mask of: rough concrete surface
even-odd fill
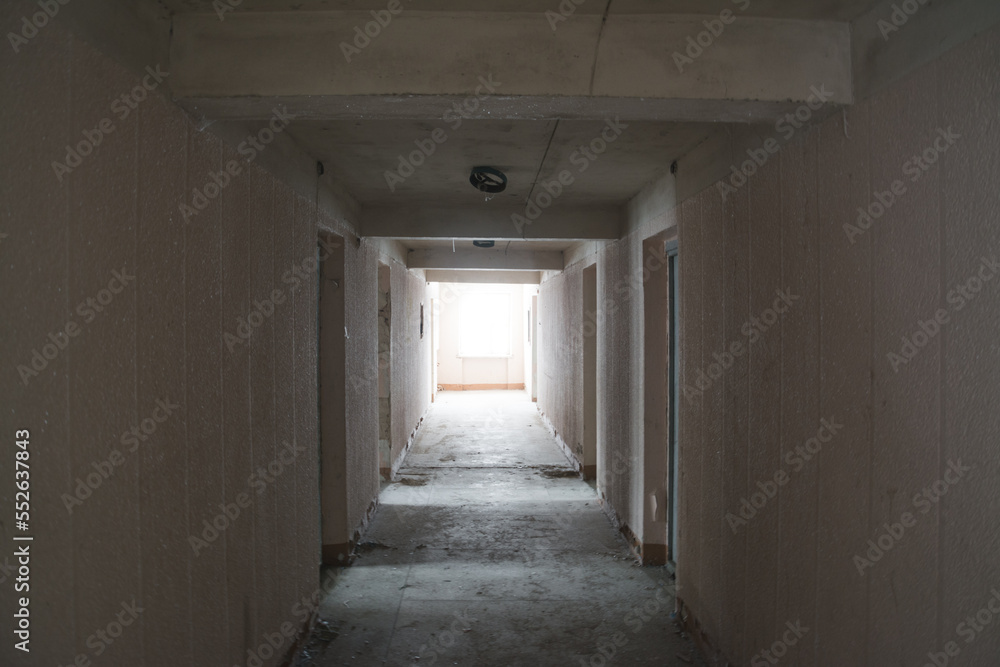
[[[451,664],[460,665],[704,665],[690,641],[680,635],[671,618],[675,589],[664,568],[639,568],[630,557],[626,545],[600,510],[594,490],[576,476],[545,429],[525,392],[440,392],[396,481],[384,486],[379,510],[350,567],[328,570],[328,591],[311,634],[293,663],[298,666]]]

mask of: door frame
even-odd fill
[[[679,270],[679,242],[675,240],[665,242],[664,252],[667,258],[668,304],[667,320],[668,354],[668,404],[667,408],[668,438],[668,523],[667,564],[671,569],[676,570],[679,536],[679,479],[680,475],[679,458],[679,413],[680,365]]]

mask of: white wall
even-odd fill
[[[537,330],[529,332],[534,323],[531,321],[530,313],[532,306],[532,299],[538,295],[539,289],[537,285],[523,285],[523,292],[522,315],[523,319],[522,328],[522,336],[525,342],[524,353],[524,383],[526,392],[532,397],[532,357],[533,347],[536,346]]]

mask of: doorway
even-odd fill
[[[678,242],[674,240],[665,243],[665,253],[667,258],[668,302],[667,324],[669,353],[668,362],[668,457],[668,494],[669,498],[668,525],[668,565],[675,570],[678,551],[679,524],[679,428],[680,346],[678,264]]]
[[[583,308],[581,326],[583,353],[583,475],[585,480],[597,480],[597,372],[597,266],[593,263],[582,271],[582,290]]]
[[[538,296],[535,292],[530,298],[531,303],[529,329],[529,338],[531,359],[530,368],[530,378],[531,398],[533,402],[537,402],[538,398],[537,390],[538,380],[538,352],[539,344],[538,340],[539,336],[538,325]]]
[[[673,524],[669,516],[672,509],[669,458],[671,424],[669,423],[671,379],[669,323],[670,301],[669,258],[666,253],[666,243],[676,240],[676,233],[669,237],[666,231],[644,240],[642,262],[644,403],[643,440],[643,478],[644,494],[647,500],[643,521],[641,554],[643,563],[649,565],[665,565],[668,561],[669,532]]]
[[[391,291],[391,269],[389,265],[380,262],[378,266],[377,283],[377,330],[378,362],[379,467],[381,480],[386,481],[392,477],[392,412],[391,397],[392,357],[392,314]]]

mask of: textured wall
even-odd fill
[[[573,451],[583,446],[583,268],[597,262],[597,311],[589,316],[595,324],[597,340],[597,487],[617,520],[640,541],[644,541],[644,494],[658,490],[662,497],[663,490],[656,484],[646,489],[644,462],[644,291],[643,241],[676,225],[675,212],[659,206],[642,211],[623,238],[610,243],[588,242],[573,249],[571,263],[562,273],[547,273],[540,287],[539,316],[541,324],[539,362],[539,410],[546,415]],[[661,201],[672,201],[673,181],[668,177],[655,183]],[[663,526],[657,525],[651,542],[661,544]]]
[[[245,490],[254,467],[274,461],[284,442],[315,443],[315,351],[309,333],[315,320],[311,281],[281,303],[248,338],[228,347],[223,337],[279,284],[284,268],[314,252],[313,214],[265,173],[252,165],[186,226],[177,204],[237,155],[208,133],[197,133],[182,113],[156,94],[146,99],[124,120],[110,112],[112,99],[136,86],[136,78],[52,26],[36,36],[32,51],[3,59],[4,88],[20,92],[4,99],[4,116],[19,122],[5,124],[4,214],[2,251],[5,366],[3,432],[23,427],[32,431],[33,515],[37,557],[33,562],[33,663],[68,664],[78,653],[95,654],[87,639],[134,599],[145,611],[103,655],[119,664],[195,664],[225,664],[245,659],[245,650],[291,617],[292,602],[316,586],[318,550],[315,454],[301,456],[254,500],[221,536],[195,553],[188,539]],[[104,117],[113,117],[116,129],[60,184],[49,165]],[[70,320],[81,330],[39,376],[22,383],[16,368]],[[70,514],[61,500],[117,449],[124,461]],[[155,413],[158,398],[178,406],[133,453],[120,436]],[[136,276],[99,314],[76,306],[98,296],[116,270]],[[9,642],[3,643],[3,663],[17,665]],[[4,587],[4,614],[11,613],[10,587]]]
[[[558,434],[578,459],[579,465],[583,466],[583,390],[582,297],[581,264],[567,269],[543,283],[540,289],[538,318],[540,323],[538,385],[537,392],[539,409],[548,419]]]
[[[598,347],[598,484],[602,493],[614,509],[619,520],[641,539],[642,527],[642,465],[643,385],[642,350],[643,315],[641,285],[630,280],[637,267],[641,269],[641,235],[633,235],[608,245],[598,260],[598,307],[602,314],[599,320]]]
[[[406,445],[410,435],[418,425],[431,404],[430,315],[430,301],[427,295],[427,285],[421,271],[408,271],[402,263],[391,264],[393,309],[392,334],[393,355],[392,366],[392,461],[396,462]],[[422,338],[420,330],[421,304],[424,308],[424,330]]]
[[[15,429],[30,429],[33,550],[31,604],[34,634],[29,662],[6,641],[0,647],[0,664],[69,664],[81,653],[96,661],[130,665],[237,664],[287,621],[299,628],[305,617],[292,606],[317,586],[320,554],[316,411],[316,273],[308,268],[294,285],[285,272],[315,256],[318,227],[348,237],[346,260],[348,372],[375,366],[375,271],[380,247],[362,243],[359,248],[343,222],[318,213],[314,205],[207,132],[199,132],[178,108],[154,93],[121,119],[112,101],[137,86],[137,77],[64,32],[54,19],[19,54],[5,53],[0,67],[3,101],[0,227],[0,333],[6,361],[0,381],[3,478],[13,480],[11,442]],[[358,525],[378,492],[376,396],[374,388],[348,388],[351,526]],[[235,159],[242,169],[188,225],[177,207]],[[105,117],[115,128],[60,183],[51,167]],[[134,599],[143,612],[99,657],[95,635]],[[205,537],[205,526],[245,491],[251,501],[217,538],[194,550],[189,537]],[[75,333],[38,374],[22,382],[17,366],[31,367],[33,355],[71,322]],[[303,448],[291,464],[252,487],[249,477],[281,456],[287,442]],[[1,573],[0,610],[9,619],[14,605],[9,577]],[[96,483],[81,503],[69,500],[89,474]],[[136,426],[152,429],[141,443],[121,437]],[[0,504],[13,507],[13,485],[0,486]],[[116,271],[136,278],[106,291]],[[9,546],[13,526],[4,521],[0,536]],[[177,406],[161,422],[160,400]],[[100,312],[86,305],[87,299],[103,299]],[[274,309],[262,304],[278,290]],[[237,326],[258,311],[243,331]],[[96,468],[113,471],[102,479]]]
[[[714,186],[682,204],[680,211],[682,374],[689,395],[681,398],[682,496],[679,574],[680,595],[711,643],[733,664],[746,664],[783,635],[786,622],[800,621],[810,630],[782,659],[789,664],[848,665],[923,664],[954,640],[963,664],[992,664],[1000,653],[1000,634],[961,634],[959,623],[983,609],[1000,581],[1000,467],[996,455],[1000,429],[996,386],[1000,368],[1000,275],[958,308],[957,286],[990,273],[981,260],[1000,260],[1000,199],[995,188],[1000,176],[1000,31],[995,29],[931,63],[885,91],[797,137],[724,201]],[[844,229],[898,179],[906,189],[859,235]],[[914,181],[913,156],[924,153],[949,126],[961,137]],[[908,512],[914,522],[883,556],[874,551],[870,567],[856,560]],[[767,331],[752,340],[742,327],[756,329],[774,303],[776,290],[789,290],[796,299]],[[843,425],[812,458],[801,458],[795,451],[817,435],[823,419]],[[920,341],[916,356],[894,368],[887,354],[904,350],[903,336]],[[785,473],[771,498],[758,495],[756,511],[740,516],[740,505]],[[932,319],[941,308],[949,321],[931,336],[913,336]],[[936,504],[914,498],[936,483],[948,493]],[[729,363],[724,351],[738,341],[745,350]],[[948,474],[950,462],[959,460],[972,471]]]
[[[363,240],[358,246],[356,237],[352,236],[347,241],[348,252],[345,257],[347,338],[345,347],[347,384],[346,398],[347,430],[347,455],[346,459],[348,511],[348,526],[357,527],[365,520],[379,489],[378,452],[378,420],[377,278],[379,255],[377,247]],[[355,540],[359,533],[355,530],[348,538]]]

